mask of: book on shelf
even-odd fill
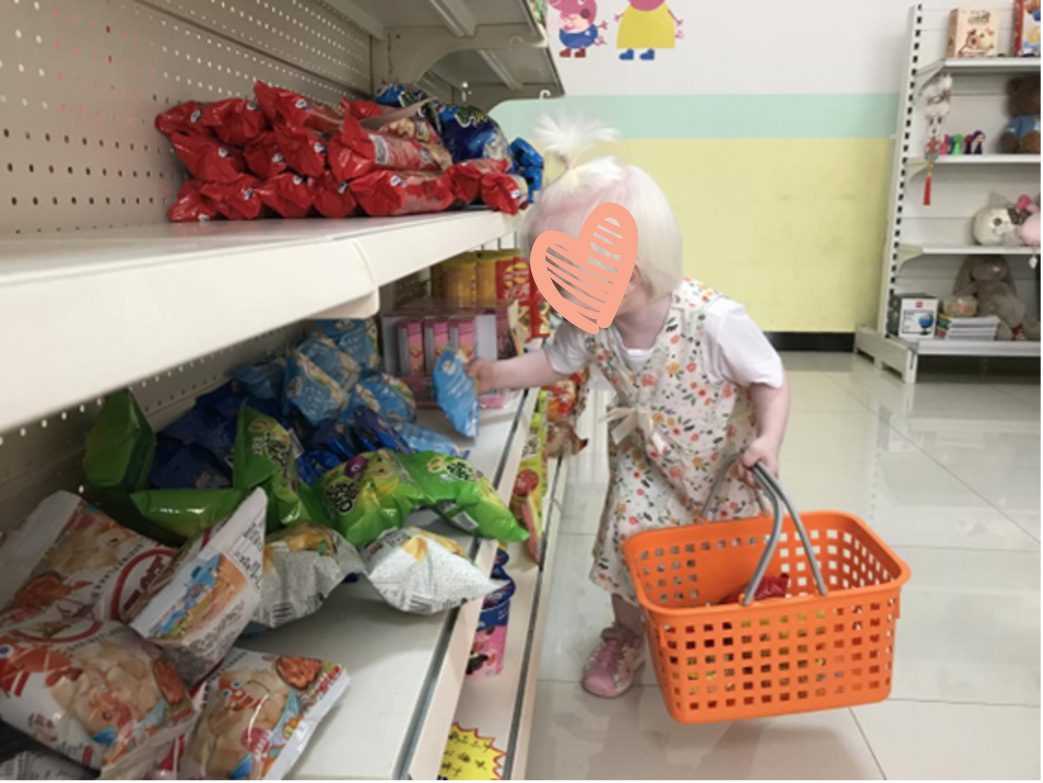
[[[997,316],[953,317],[943,313],[939,316],[935,337],[943,339],[985,340],[994,340],[1001,320]]]

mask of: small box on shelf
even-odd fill
[[[939,298],[923,293],[895,293],[891,298],[888,316],[888,332],[900,338],[910,340],[928,339],[934,337],[939,307]]]
[[[947,52],[947,57],[956,58],[970,58],[993,57],[998,56],[998,11],[994,9],[953,9],[950,13]]]

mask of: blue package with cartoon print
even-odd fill
[[[286,367],[284,394],[284,406],[295,408],[308,423],[314,426],[340,415],[347,405],[349,395],[340,385],[299,350],[292,349]]]
[[[417,452],[432,451],[459,458],[466,458],[468,452],[457,447],[453,440],[440,433],[409,422],[396,422],[392,426],[397,436],[408,447],[403,451],[410,452]]]
[[[377,343],[377,330],[375,322],[371,319],[355,319],[339,320],[325,319],[312,322],[313,330],[327,337],[356,363],[361,370],[380,368],[380,356]]]
[[[416,405],[411,389],[398,378],[378,371],[370,371],[364,373],[355,387],[354,395],[349,408],[350,416],[346,422],[351,423],[354,412],[357,408],[364,406],[377,413],[387,421],[414,421],[416,417]]]
[[[215,411],[203,407],[198,400],[196,406],[162,430],[159,435],[178,441],[183,444],[198,444],[210,452],[221,461],[231,464],[236,432],[236,422],[234,417],[223,417]]]
[[[231,487],[231,477],[230,470],[208,450],[196,443],[185,444],[168,437],[160,437],[157,442],[157,446],[148,481],[152,487],[158,489],[215,489]]]
[[[341,350],[333,340],[326,335],[316,334],[306,339],[298,346],[298,350],[310,359],[316,365],[337,382],[346,391],[352,389],[358,378],[360,371],[358,363],[347,353]]]
[[[324,448],[319,448],[306,451],[299,456],[296,461],[298,476],[305,484],[314,485],[328,472],[346,461],[336,453]]]
[[[477,107],[448,104],[440,104],[437,108],[438,126],[443,142],[450,152],[454,163],[480,158],[510,159],[509,147],[507,139],[498,123]]]
[[[278,400],[283,389],[285,372],[287,364],[285,359],[280,358],[239,367],[232,370],[231,375],[243,385],[250,396],[260,400]]]
[[[409,446],[397,434],[394,428],[377,413],[365,405],[354,408],[352,435],[363,451],[375,451],[382,448],[389,449],[396,452],[410,452]]]
[[[437,402],[455,429],[462,435],[473,438],[477,436],[478,430],[479,404],[475,383],[468,373],[468,361],[466,355],[459,349],[450,346],[441,354],[436,364],[432,379]]]

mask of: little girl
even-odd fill
[[[788,416],[789,390],[779,356],[741,306],[700,283],[682,277],[682,234],[666,197],[645,171],[607,157],[579,164],[577,158],[586,144],[613,136],[593,125],[560,125],[544,117],[537,132],[545,150],[562,161],[566,172],[543,190],[522,225],[522,243],[527,249],[544,230],[557,229],[576,237],[585,218],[597,205],[611,201],[625,207],[634,216],[638,231],[637,264],[613,324],[593,336],[563,322],[543,350],[495,363],[478,360],[470,368],[480,390],[542,386],[594,363],[614,388],[617,399],[609,411],[609,487],[593,554],[592,580],[611,594],[615,622],[604,631],[584,670],[583,688],[596,695],[614,698],[628,691],[643,660],[642,617],[622,554],[622,546],[628,537],[645,530],[693,523],[708,501],[713,519],[758,515],[761,507],[748,470],[760,461],[774,473]],[[733,455],[742,455],[713,498],[707,498],[721,463]]]

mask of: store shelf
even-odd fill
[[[1040,342],[1020,341],[982,341],[966,340],[927,339],[910,343],[912,349],[922,356],[1006,357],[1040,358]]]
[[[8,337],[0,348],[0,363],[33,382],[5,385],[0,395],[0,433],[129,383],[146,378],[267,331],[321,313],[343,318],[375,314],[380,286],[460,252],[513,232],[515,220],[498,212],[475,210],[398,218],[157,224],[121,229],[83,231],[61,235],[8,237],[0,240],[0,310]]]
[[[1040,73],[1040,58],[1010,58],[998,57],[996,58],[945,58],[934,62],[917,71],[916,78],[918,84],[923,84],[937,74],[944,71],[957,75],[967,74],[974,75],[985,75],[992,74],[1009,75],[1029,73]]]
[[[535,17],[530,0],[421,0],[409,3],[390,3],[385,0],[329,0],[331,5],[363,25],[372,36],[383,41],[387,57],[386,73],[379,73],[380,77],[409,83],[433,76],[447,83],[470,103],[487,109],[505,99],[563,95],[564,90],[554,60],[548,48],[545,25]]]
[[[1041,155],[999,154],[991,154],[969,155],[942,155],[935,162],[935,168],[975,168],[985,166],[1000,166],[1007,167],[1030,166],[1039,166],[1041,162]],[[909,159],[906,164],[907,170],[911,173],[917,173],[926,169],[927,163],[926,158],[919,157]]]
[[[495,747],[503,752],[500,771],[504,779],[523,779],[534,696],[543,631],[546,619],[549,577],[552,570],[561,520],[560,513],[567,480],[568,462],[560,458],[549,462],[548,491],[543,510],[546,546],[542,570],[532,559],[525,544],[512,544],[507,549],[510,559],[505,568],[517,586],[511,601],[503,672],[494,678],[465,681],[454,721],[466,730],[477,730],[479,735],[490,739]]]
[[[351,686],[339,706],[324,720],[292,774],[297,779],[433,779],[437,772],[464,675],[481,602],[477,600],[455,612],[429,617],[405,614],[389,607],[364,580],[337,588],[317,614],[239,643],[246,648],[283,654],[303,654],[341,663],[351,675]],[[493,480],[502,499],[510,496],[537,395],[533,393],[517,393],[504,409],[482,411],[479,438],[470,445],[456,435],[460,445],[471,448],[470,461]],[[496,550],[496,542],[476,540],[436,522],[433,527],[470,547],[479,566],[490,571]],[[422,412],[421,424],[450,435],[444,416],[438,412]],[[432,512],[417,512],[409,523],[425,525],[434,519]]]
[[[1040,255],[1040,248],[1036,246],[988,246],[973,244],[963,245],[902,243],[899,247],[897,260],[900,265],[914,258],[925,256],[955,256],[978,255],[1029,256]]]

